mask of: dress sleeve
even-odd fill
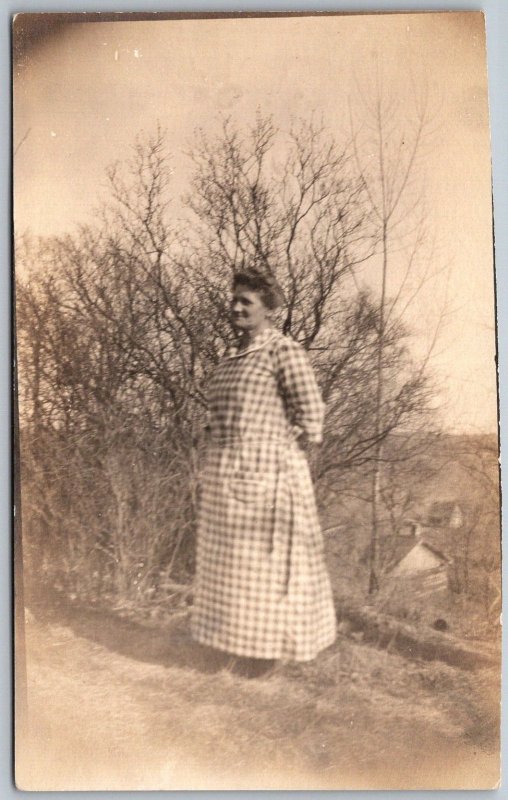
[[[287,339],[277,347],[277,378],[280,392],[286,407],[287,414],[296,436],[305,433],[310,441],[317,443],[321,443],[325,407],[316,380],[313,369],[303,348],[295,341]]]

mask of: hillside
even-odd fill
[[[496,640],[499,635],[501,540],[498,484],[499,480],[496,436],[454,436],[448,435],[437,439],[413,464],[387,464],[386,470],[393,469],[391,492],[384,493],[385,505],[382,510],[379,543],[379,577],[381,596],[368,598],[368,549],[371,532],[371,510],[368,501],[370,488],[364,475],[347,476],[344,485],[338,484],[337,495],[322,506],[322,518],[332,579],[337,599],[350,597],[385,608],[388,588],[393,589],[397,602],[388,603],[389,609],[399,617],[430,624],[438,617],[445,617],[447,626],[458,635],[475,638]],[[397,562],[418,541],[423,541],[447,560],[446,573],[449,590],[427,603],[413,597],[410,583],[400,591],[392,582],[391,573]],[[386,456],[394,455],[397,443],[391,442],[392,452]],[[454,511],[459,514],[455,521],[448,515]]]
[[[265,678],[252,681],[234,675],[225,661],[215,661],[189,638],[185,614],[162,627],[150,628],[114,617],[67,609],[63,622],[57,622],[58,613],[30,615],[26,628],[30,728],[23,738],[18,730],[17,787],[42,790],[203,789],[461,788],[490,788],[497,782],[499,745],[495,670],[462,671],[437,662],[412,661],[343,636],[315,662],[304,665],[282,665]]]
[[[452,436],[425,454],[426,462],[406,470],[395,499],[401,506],[399,522],[409,517],[451,557],[445,566],[448,588],[422,600],[413,591],[413,580],[390,586],[390,570],[381,573],[380,593],[367,596],[368,566],[364,557],[369,535],[369,509],[363,498],[361,476],[323,510],[326,551],[339,621],[339,635],[335,644],[310,664],[281,664],[261,680],[248,680],[236,674],[231,659],[212,654],[191,641],[187,622],[191,592],[142,596],[137,604],[117,602],[115,611],[108,595],[81,597],[67,590],[56,593],[26,574],[27,621],[25,631],[27,665],[28,727],[23,729],[23,715],[18,713],[16,774],[19,788],[49,790],[112,789],[308,789],[491,788],[496,784],[499,767],[499,521],[497,501],[497,455],[491,441]],[[461,509],[460,526],[445,519],[430,525],[434,503],[458,505]],[[395,536],[405,537],[404,549],[412,546],[404,524],[398,533],[387,523],[384,529],[385,545]],[[476,650],[484,652],[489,658],[474,659]],[[18,638],[18,662],[23,642]],[[436,630],[436,620],[447,625]]]

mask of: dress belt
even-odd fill
[[[224,437],[212,436],[209,440],[209,444],[220,446],[231,446],[243,444],[271,443],[289,445],[295,442],[297,440],[289,436],[285,437],[275,437],[271,436],[261,437],[225,436]]]

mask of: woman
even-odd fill
[[[210,438],[202,476],[202,492],[198,532],[196,588],[192,619],[192,636],[201,643],[252,660],[259,664],[276,659],[308,661],[335,640],[335,617],[330,585],[324,562],[322,540],[305,448],[321,441],[324,406],[310,365],[301,346],[272,328],[272,311],[282,303],[282,292],[274,280],[253,270],[236,274],[233,284],[232,320],[240,341],[218,366],[209,386],[209,418]]]

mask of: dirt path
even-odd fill
[[[465,672],[440,663],[417,663],[343,637],[313,664],[280,666],[272,675],[253,681],[235,675],[190,640],[186,616],[180,616],[161,630],[99,614],[70,611],[65,619],[30,618],[26,626],[29,728],[18,755],[17,782],[22,789],[174,789],[461,788],[492,788],[498,776],[497,710],[489,698],[494,687],[492,671]]]

